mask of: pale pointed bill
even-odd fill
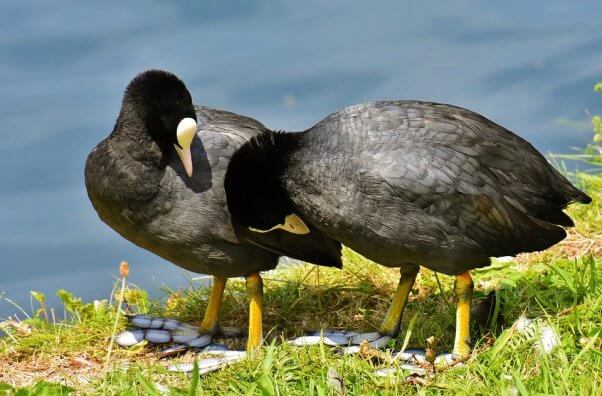
[[[177,140],[178,144],[174,144],[177,153],[183,165],[185,171],[189,178],[192,176],[193,169],[191,152],[190,147],[191,145],[197,130],[197,122],[192,118],[188,117],[183,119],[178,123],[177,130]]]
[[[266,233],[278,229],[292,233],[301,235],[308,234],[310,231],[308,227],[302,219],[297,215],[293,213],[285,217],[285,220],[283,224],[278,224],[271,228],[266,230],[256,229],[258,228],[249,227],[250,231],[261,233]]]

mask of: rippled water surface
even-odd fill
[[[147,68],[165,68],[178,74],[188,84],[196,103],[223,108],[255,117],[272,128],[297,130],[308,127],[336,109],[367,100],[412,98],[452,103],[477,111],[531,140],[541,151],[565,151],[571,146],[583,145],[591,135],[587,112],[599,109],[601,100],[592,93],[592,85],[602,78],[602,3],[598,1],[410,2],[367,2],[363,1],[305,2],[278,1],[212,2],[189,1],[155,4],[139,1],[117,2],[35,2],[0,5],[0,122],[0,293],[29,309],[29,290],[40,290],[52,295],[57,288],[66,288],[88,299],[107,297],[121,259],[131,262],[132,281],[157,293],[159,286],[181,287],[187,284],[181,270],[121,239],[98,220],[87,199],[83,185],[83,164],[90,149],[110,132],[120,106],[122,90],[135,74]],[[16,311],[13,306],[0,301],[0,318]]]

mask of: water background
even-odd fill
[[[90,2],[1,2],[0,16],[0,293],[29,310],[29,290],[40,290],[51,296],[61,287],[87,299],[107,298],[122,258],[131,262],[131,280],[159,297],[162,284],[174,288],[187,286],[185,272],[124,240],[99,221],[87,199],[83,184],[84,161],[91,148],[111,131],[120,106],[123,90],[134,74],[149,68],[163,68],[176,73],[187,83],[195,102],[253,116],[274,129],[301,130],[341,107],[370,100],[393,99],[420,99],[450,103],[475,110],[525,137],[542,151],[567,152],[571,146],[583,146],[592,136],[587,112],[599,112],[602,98],[593,94],[592,85],[602,78],[602,1],[514,1],[492,2],[466,1],[391,1],[377,2],[355,1],[240,1],[202,2],[193,0],[177,2],[116,1]],[[17,310],[5,300],[0,301],[0,319]]]

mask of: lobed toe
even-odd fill
[[[137,344],[145,339],[145,331],[141,329],[135,329],[131,330],[127,330],[122,332],[115,336],[114,340],[119,346],[124,347],[129,347]]]

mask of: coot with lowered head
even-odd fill
[[[473,285],[469,270],[489,265],[491,256],[506,256],[545,249],[567,236],[562,226],[574,225],[563,209],[572,202],[588,203],[592,200],[555,170],[531,144],[501,126],[474,112],[450,105],[416,101],[382,101],[352,106],[332,114],[308,130],[296,133],[266,131],[247,142],[232,156],[225,182],[229,209],[236,221],[248,229],[264,231],[284,222],[286,214],[294,213],[329,236],[382,265],[401,268],[400,283],[379,331],[392,337],[398,333],[403,310],[420,265],[442,273],[456,276],[455,290],[458,297],[454,354],[463,357],[470,354],[469,317]]]

